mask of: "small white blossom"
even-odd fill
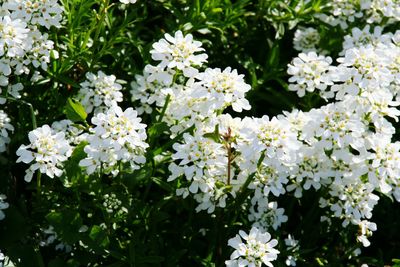
[[[40,241],[39,245],[43,247],[45,246],[49,246],[55,243],[56,242],[58,242],[59,243],[55,246],[55,250],[65,251],[67,253],[71,252],[72,248],[70,245],[64,243],[57,240],[58,238],[58,236],[54,229],[54,227],[50,225],[47,229],[40,229],[42,230],[42,234],[44,239],[41,241]]]
[[[199,98],[204,97],[213,104],[209,104],[213,110],[222,110],[231,104],[234,111],[239,112],[250,109],[250,105],[247,99],[245,99],[245,93],[251,89],[250,85],[246,84],[243,79],[244,75],[238,75],[237,71],[229,67],[222,71],[218,68],[214,69],[207,69],[196,77],[200,81],[194,85],[194,89],[193,98]]]
[[[9,137],[9,133],[14,131],[14,127],[10,124],[10,120],[11,121],[7,114],[2,110],[0,110],[0,153],[6,151],[6,145],[11,141]]]
[[[26,171],[25,181],[30,182],[35,171],[37,170],[53,179],[54,176],[60,177],[63,172],[62,167],[62,163],[70,157],[72,153],[72,148],[69,143],[65,138],[65,132],[56,132],[47,125],[44,125],[28,133],[30,145],[21,145],[18,149],[16,153],[18,157],[17,162],[23,162],[27,164],[34,162]]]
[[[57,0],[6,0],[4,4],[3,3],[3,8],[8,9],[11,13],[11,17],[21,19],[31,24],[36,25],[44,26],[48,29],[53,26],[60,27],[61,25],[60,23],[62,18],[63,8],[59,5]]]
[[[260,201],[259,199],[250,209],[249,220],[253,222],[253,226],[262,229],[268,230],[269,226],[276,230],[281,226],[281,224],[288,221],[288,216],[284,215],[284,208],[278,208],[278,202],[268,202],[268,200]]]
[[[357,238],[357,241],[363,244],[364,247],[366,247],[370,246],[371,243],[370,242],[367,238],[371,236],[373,231],[377,231],[377,227],[375,223],[367,221],[368,220],[364,220],[359,223],[359,234]]]
[[[9,204],[5,201],[7,198],[4,194],[0,194],[0,221],[4,219],[5,218],[5,214],[4,214],[3,210],[8,208],[9,206]]]
[[[320,36],[318,32],[315,28],[309,27],[307,28],[300,28],[296,30],[293,41],[294,49],[301,52],[305,53],[313,51],[318,51],[317,47],[318,47],[320,39]]]
[[[95,114],[96,113],[102,112],[110,107],[118,105],[118,102],[121,102],[123,96],[121,92],[122,86],[116,82],[116,77],[113,75],[108,76],[101,71],[98,71],[97,75],[93,73],[86,73],[86,80],[80,84],[81,87],[78,93],[77,99],[79,100],[84,107],[86,112],[90,114],[93,110]]]
[[[12,20],[9,16],[1,17],[0,15],[0,56],[6,55],[6,56],[11,58],[16,57],[20,57],[24,56],[26,50],[29,50],[32,44],[28,38],[28,34],[29,30],[27,27],[27,23],[19,19]]]
[[[91,121],[96,126],[90,129],[90,133],[87,137],[88,145],[85,146],[84,150],[88,157],[81,160],[79,165],[86,168],[86,170],[89,175],[101,169],[105,173],[111,173],[115,176],[119,171],[118,163],[128,163],[132,170],[138,169],[141,164],[145,163],[146,159],[144,155],[146,149],[148,145],[145,141],[147,137],[145,130],[146,125],[141,123],[141,119],[137,117],[137,112],[130,107],[124,111],[118,106],[113,106],[105,113],[98,113]]]
[[[279,243],[276,239],[271,239],[271,235],[267,232],[263,232],[257,228],[253,227],[248,234],[241,230],[239,231],[239,235],[237,235],[233,238],[229,239],[228,245],[236,250],[230,255],[230,260],[225,261],[226,267],[238,267],[243,266],[260,267],[264,264],[270,267],[274,267],[271,262],[277,259],[277,255],[279,254],[279,251],[273,248]]]
[[[158,66],[162,68],[177,69],[184,72],[182,73],[187,77],[192,77],[197,74],[198,70],[193,67],[196,66],[200,66],[207,60],[207,55],[203,53],[201,54],[195,54],[204,50],[201,46],[201,42],[193,40],[193,37],[190,33],[184,36],[181,31],[177,31],[174,36],[174,37],[167,33],[164,36],[165,39],[161,39],[161,40],[153,44],[153,48],[150,52],[153,59],[157,61],[161,61]]]
[[[327,88],[327,86],[332,84],[330,76],[328,74],[332,60],[330,57],[326,57],[318,55],[314,52],[307,53],[309,54],[301,53],[288,65],[288,74],[292,76],[288,79],[291,84],[289,86],[289,90],[296,91],[299,96],[302,97],[304,96],[306,91],[308,92],[312,92],[316,89],[323,91]]]

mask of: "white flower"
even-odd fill
[[[16,57],[21,57],[25,55],[25,51],[29,50],[31,45],[30,40],[28,40],[28,34],[29,30],[26,23],[19,19],[12,20],[9,16],[1,17],[0,15],[0,57],[4,55],[11,58]]]
[[[342,29],[347,29],[350,23],[354,22],[356,19],[360,19],[363,15],[363,10],[368,9],[369,5],[365,5],[370,1],[365,1],[360,6],[359,2],[356,2],[344,0],[335,0],[327,2],[326,7],[330,8],[329,13],[327,14],[321,13],[316,15],[316,17],[325,22],[333,26],[339,25]]]
[[[271,239],[271,235],[267,232],[263,232],[257,228],[253,227],[248,234],[241,230],[239,231],[239,235],[237,235],[233,238],[229,239],[228,245],[236,250],[231,254],[230,260],[225,261],[226,267],[238,267],[243,266],[261,267],[262,263],[270,267],[274,267],[271,262],[277,259],[277,255],[279,254],[279,251],[273,248],[279,243],[276,239]]]
[[[65,251],[67,253],[71,252],[72,248],[71,246],[64,243],[58,241],[58,236],[54,229],[54,227],[50,225],[47,229],[40,229],[42,230],[43,240],[39,242],[39,245],[43,247],[44,246],[48,246],[54,244],[57,240],[59,243],[55,246],[55,250]]]
[[[250,105],[247,99],[245,99],[245,93],[251,89],[250,85],[246,84],[243,79],[244,75],[238,75],[237,71],[229,67],[222,71],[218,68],[214,69],[207,68],[204,72],[195,77],[201,81],[197,82],[194,86],[193,98],[199,98],[204,97],[213,104],[209,104],[213,110],[222,110],[231,105],[234,111],[239,112],[250,109]]]
[[[122,3],[127,4],[132,4],[136,3],[137,0],[118,0]]]
[[[262,202],[259,198],[256,203],[254,203],[250,209],[249,220],[254,222],[253,226],[258,228],[267,230],[271,226],[275,231],[280,227],[282,223],[287,222],[288,216],[284,215],[284,208],[278,208],[278,202],[269,202],[268,204],[268,199],[265,198]]]
[[[111,173],[115,176],[119,171],[118,163],[128,163],[132,170],[138,169],[141,164],[145,163],[146,159],[144,155],[146,149],[148,145],[145,141],[147,137],[145,130],[146,125],[141,123],[141,119],[137,117],[137,112],[130,107],[124,111],[119,106],[113,106],[105,113],[99,113],[91,119],[95,127],[90,129],[90,133],[87,137],[88,145],[85,146],[84,150],[88,157],[81,160],[79,165],[86,168],[86,170],[89,175],[101,169],[105,173]]]
[[[287,238],[284,240],[287,247],[288,252],[292,254],[288,256],[285,262],[287,266],[296,266],[297,254],[300,247],[299,246],[299,241],[295,239],[289,234]]]
[[[103,207],[106,209],[107,213],[115,213],[116,215],[120,215],[124,213],[126,213],[129,211],[124,207],[122,206],[122,202],[121,200],[117,198],[116,194],[112,193],[110,194],[105,194],[103,198],[104,198]]]
[[[86,112],[91,113],[94,109],[94,113],[102,112],[103,111],[110,107],[118,105],[118,102],[121,102],[123,96],[121,92],[122,86],[116,82],[116,78],[114,75],[106,76],[102,71],[98,71],[97,75],[93,73],[86,73],[86,80],[80,84],[81,87],[78,93],[77,98],[85,108]]]
[[[132,88],[130,92],[132,96],[131,101],[140,101],[140,106],[137,110],[139,114],[146,113],[150,113],[153,111],[153,107],[162,107],[165,103],[166,98],[169,93],[165,94],[165,88],[172,86],[172,82],[175,71],[169,69],[165,70],[160,67],[150,65],[146,65],[144,69],[143,75],[135,75],[135,80],[131,84],[131,88]]]
[[[4,152],[6,149],[6,145],[10,142],[9,133],[14,131],[14,127],[10,124],[10,120],[11,121],[7,114],[2,110],[0,110],[0,152]]]
[[[248,159],[242,156],[241,151],[242,145],[248,141],[240,131],[243,127],[244,123],[240,118],[232,118],[229,114],[224,114],[204,122],[196,124],[197,128],[193,134],[183,133],[183,142],[172,145],[175,152],[172,156],[173,161],[169,167],[171,174],[167,181],[171,181],[180,178],[181,186],[176,193],[185,197],[192,194],[199,203],[196,211],[206,210],[210,213],[214,212],[216,207],[225,207],[227,198],[229,195],[233,197],[243,184],[248,175],[241,173],[242,169],[247,173]]]
[[[318,55],[314,52],[309,52],[308,54],[300,53],[297,58],[293,59],[292,63],[288,65],[288,74],[292,76],[288,79],[291,84],[289,86],[289,90],[293,91],[297,91],[297,94],[301,97],[305,96],[305,91],[312,92],[316,89],[323,91],[327,88],[327,86],[332,84],[330,76],[328,74],[332,60],[330,57],[326,57]]]
[[[177,31],[173,37],[167,33],[163,36],[166,38],[161,40],[153,44],[153,49],[149,52],[152,54],[152,58],[157,61],[161,61],[158,66],[162,68],[177,69],[183,71],[183,74],[187,77],[192,77],[197,74],[198,71],[192,66],[201,66],[205,61],[206,63],[207,55],[205,54],[194,54],[204,50],[201,46],[201,42],[197,41],[193,41],[193,36],[190,34],[184,36],[181,31]]]
[[[300,27],[300,28],[296,30],[293,41],[294,49],[297,49],[296,50],[304,53],[313,51],[317,51],[317,47],[319,43],[320,40],[320,36],[317,30],[311,27],[305,28]]]
[[[9,0],[4,3],[3,8],[7,9],[11,12],[11,16],[25,21],[33,25],[38,25],[46,27],[48,29],[52,26],[59,27],[61,26],[60,22],[62,18],[63,8],[59,5],[57,0]]]
[[[5,215],[3,211],[2,210],[6,209],[10,206],[9,205],[5,200],[8,198],[3,194],[0,194],[0,221],[4,219],[5,217]]]
[[[60,121],[55,121],[51,126],[52,129],[56,132],[64,132],[66,140],[68,140],[70,144],[77,145],[81,142],[87,139],[87,134],[83,133],[83,129],[78,128],[78,125],[74,125],[72,121],[68,120],[62,120]]]
[[[359,234],[356,240],[362,243],[364,247],[366,247],[370,246],[370,242],[367,238],[371,236],[372,235],[372,231],[376,231],[377,229],[377,227],[375,223],[367,221],[368,220],[364,220],[359,223],[359,230],[360,228]]]
[[[387,44],[391,43],[392,34],[382,34],[383,27],[377,26],[373,29],[373,33],[370,33],[370,25],[366,25],[362,30],[358,28],[352,28],[350,35],[345,35],[343,45],[343,50],[342,55],[347,50],[356,47],[358,48],[364,46],[369,45],[377,45],[378,43],[382,43]]]
[[[35,171],[37,170],[53,179],[54,176],[60,177],[63,172],[62,167],[62,163],[68,159],[72,153],[72,148],[69,143],[65,138],[65,132],[56,132],[47,125],[44,125],[32,131],[28,135],[30,143],[29,145],[21,145],[18,149],[16,153],[19,158],[17,159],[17,163],[21,161],[28,164],[34,162],[26,171],[25,181],[30,182]]]

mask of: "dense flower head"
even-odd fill
[[[371,44],[376,45],[379,43],[390,44],[393,34],[389,33],[385,34],[382,34],[383,28],[379,26],[374,27],[372,34],[370,25],[367,25],[362,29],[356,27],[351,29],[351,34],[344,36],[343,49],[342,55],[347,50],[356,47],[360,47]]]
[[[155,61],[162,61],[157,65],[163,68],[176,69],[182,71],[186,77],[192,77],[198,73],[197,69],[193,66],[201,66],[206,60],[208,55],[204,53],[198,54],[196,53],[201,52],[204,50],[201,46],[201,42],[193,40],[193,36],[190,34],[185,35],[180,31],[176,31],[173,37],[167,33],[164,36],[164,38],[153,44],[153,48],[150,52],[152,57]]]
[[[331,79],[328,73],[332,59],[329,57],[325,57],[321,55],[318,55],[314,52],[306,53],[300,53],[288,66],[288,74],[292,76],[288,79],[291,83],[289,86],[289,90],[293,91],[297,91],[297,93],[300,97],[304,96],[306,91],[309,92],[313,92],[316,88],[322,91],[325,90],[327,86],[331,84]]]
[[[10,124],[10,120],[11,121],[7,114],[2,110],[0,110],[0,152],[4,152],[6,149],[6,145],[10,142],[9,133],[14,131],[14,127]]]
[[[324,6],[330,10],[327,14],[323,13],[319,13],[314,16],[319,19],[333,26],[339,26],[343,29],[347,29],[350,25],[355,25],[356,20],[358,22],[363,21],[370,24],[377,23],[381,23],[384,19],[387,25],[393,23],[400,21],[400,8],[397,0],[379,0],[357,1],[337,0],[330,1]]]
[[[26,50],[29,50],[32,44],[29,42],[28,35],[29,30],[27,27],[27,23],[19,19],[12,20],[9,16],[0,17],[0,56],[6,55],[6,56],[11,58],[24,56]]]
[[[249,221],[253,222],[253,227],[258,227],[256,228],[267,230],[270,228],[277,230],[281,225],[283,223],[288,221],[288,217],[284,213],[284,208],[278,208],[278,202],[268,202],[267,198],[262,201],[258,201],[254,203],[250,209],[249,217]]]
[[[173,76],[176,72],[174,70],[168,69],[164,71],[164,69],[158,66],[146,65],[143,72],[143,75],[135,75],[135,80],[131,84],[131,90],[130,92],[132,96],[131,99],[133,101],[139,101],[140,105],[137,110],[139,114],[146,113],[151,113],[154,107],[162,107],[165,103],[166,97],[172,91],[168,88],[172,85]]]
[[[94,111],[94,113],[101,112],[113,106],[118,105],[118,102],[121,102],[123,97],[121,92],[122,86],[116,81],[116,77],[113,75],[107,75],[101,71],[98,71],[97,75],[90,72],[86,74],[86,80],[80,84],[81,87],[78,93],[77,97],[78,99],[84,107],[87,113]]]
[[[52,178],[55,176],[59,177],[63,174],[62,163],[67,160],[72,153],[72,148],[69,143],[65,138],[65,132],[56,132],[47,125],[44,125],[32,131],[28,135],[30,143],[29,145],[21,145],[16,152],[18,157],[17,162],[23,162],[27,164],[34,162],[26,171],[25,179],[27,182],[31,182],[34,172],[37,170],[46,175]]]
[[[17,76],[30,73],[32,68],[36,69],[41,68],[46,71],[51,58],[58,58],[58,53],[54,49],[54,42],[50,40],[47,33],[41,33],[42,26],[49,28],[52,26],[60,27],[61,15],[63,11],[57,0],[8,0],[0,4],[0,88],[8,86],[10,88],[19,84],[14,77]],[[5,104],[5,98],[1,98],[1,104]]]
[[[309,60],[298,60],[305,56],[301,53],[299,57],[294,59],[292,64],[289,64],[288,73],[293,76],[288,80],[293,83],[289,85],[289,89],[297,92],[300,97],[304,96],[306,91],[311,92],[317,89],[322,97],[327,98],[335,98],[342,101],[346,95],[359,96],[357,95],[366,96],[366,92],[375,94],[378,90],[391,92],[392,96],[397,97],[400,87],[400,71],[399,67],[400,49],[399,43],[397,37],[399,33],[382,33],[382,28],[378,26],[374,28],[372,33],[369,25],[362,29],[353,28],[350,35],[345,36],[343,46],[342,57],[337,58],[338,65],[319,68]],[[319,69],[322,71],[304,71],[302,71],[307,69]],[[311,78],[307,78],[307,73],[312,73]]]
[[[397,108],[400,104],[396,99],[400,86],[398,60],[399,56],[400,32],[383,34],[381,28],[376,27],[372,34],[367,26],[363,30],[355,29],[345,39],[342,57],[337,60],[338,64],[334,65],[331,58],[317,54],[315,50],[300,54],[288,65],[289,89],[297,92],[299,96],[304,96],[306,92],[318,91],[325,100],[336,97],[337,101],[306,112],[294,110],[275,117],[249,118],[241,119],[219,114],[230,106],[237,112],[251,108],[244,95],[251,89],[244,81],[243,77],[229,67],[224,70],[208,68],[185,77],[175,66],[169,68],[161,64],[155,66],[147,65],[143,76],[138,76],[133,90],[134,99],[141,102],[143,110],[150,112],[155,109],[164,111],[162,120],[168,124],[173,138],[189,128],[193,130],[183,134],[182,139],[173,145],[172,162],[169,166],[170,176],[167,181],[179,180],[176,194],[185,198],[190,195],[199,203],[195,211],[207,210],[211,214],[218,208],[224,208],[240,190],[250,190],[247,206],[249,220],[254,226],[265,229],[271,228],[275,230],[288,219],[275,199],[288,193],[298,198],[302,197],[304,191],[312,189],[321,193],[319,204],[328,214],[326,218],[336,217],[342,220],[343,227],[369,225],[373,209],[379,199],[376,191],[400,199],[399,183],[397,178],[400,173],[399,154],[399,145],[391,141],[395,130],[388,117],[398,122],[400,112]],[[353,7],[339,0],[341,11],[352,17],[360,14],[346,9]],[[243,266],[251,263],[236,256],[228,262],[232,266]],[[288,265],[294,265],[297,257],[294,253],[287,261]],[[359,236],[359,241],[365,245],[367,233]]]
[[[129,108],[124,111],[119,106],[113,106],[105,113],[99,113],[91,119],[94,127],[90,128],[90,133],[87,137],[88,144],[83,148],[88,157],[81,160],[79,165],[86,168],[86,171],[89,175],[101,169],[106,173],[110,173],[115,176],[119,173],[119,163],[128,163],[132,170],[138,169],[141,164],[145,163],[146,159],[144,155],[146,149],[148,145],[145,141],[147,137],[145,130],[146,124],[140,123],[141,119],[137,117],[137,112],[133,108]]]
[[[210,213],[214,212],[216,207],[226,207],[226,198],[230,195],[234,197],[236,192],[243,183],[244,176],[235,174],[241,171],[240,165],[249,165],[243,163],[247,160],[242,157],[238,148],[241,143],[246,142],[239,131],[243,127],[243,122],[238,118],[233,118],[229,115],[221,115],[211,122],[205,123],[202,128],[198,128],[192,135],[188,133],[183,134],[183,143],[176,143],[172,146],[176,152],[172,156],[173,161],[169,167],[171,174],[168,180],[171,181],[183,177],[182,182],[183,186],[177,190],[177,194],[185,197],[192,193],[199,204],[196,211],[206,210]],[[215,126],[219,130],[215,133]]]
[[[8,9],[11,13],[12,17],[21,19],[33,25],[38,25],[46,27],[48,29],[53,26],[60,27],[61,25],[60,23],[62,18],[63,8],[59,5],[57,0],[5,0],[7,1],[3,4],[3,8]]]
[[[240,230],[238,235],[233,238],[229,239],[228,245],[236,250],[230,255],[230,260],[225,261],[226,267],[236,267],[243,266],[260,267],[264,264],[270,267],[274,267],[271,262],[277,259],[277,255],[280,254],[278,250],[273,248],[279,243],[276,239],[271,239],[271,235],[267,232],[265,232],[255,227],[253,227],[248,234],[241,230]]]
[[[210,105],[213,110],[223,110],[228,106],[232,105],[233,110],[239,112],[250,109],[250,105],[247,99],[245,99],[245,93],[251,89],[250,85],[246,84],[243,78],[245,75],[239,75],[236,70],[233,70],[229,67],[222,71],[218,68],[212,69],[208,68],[196,77],[199,81],[194,86],[194,90],[193,97],[206,97],[211,104]]]
[[[313,51],[318,51],[318,47],[320,39],[320,36],[317,30],[317,29],[311,27],[305,28],[301,28],[301,27],[296,30],[293,41],[294,49],[301,52],[305,53]]]

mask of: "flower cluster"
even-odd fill
[[[352,34],[345,37],[344,48],[342,54],[344,56],[337,59],[339,65],[335,66],[330,65],[332,62],[331,58],[323,64],[322,71],[314,71],[310,72],[309,68],[314,69],[317,67],[313,64],[308,64],[304,58],[304,54],[300,54],[299,57],[293,60],[293,64],[289,65],[288,72],[292,76],[289,81],[294,83],[290,85],[291,90],[296,91],[299,96],[303,96],[305,90],[313,92],[315,88],[321,91],[321,95],[326,98],[331,98],[335,96],[339,100],[343,99],[345,95],[350,95],[355,96],[360,95],[369,100],[373,99],[379,101],[383,105],[392,105],[390,94],[396,98],[400,87],[398,76],[399,71],[398,60],[400,53],[399,39],[400,31],[398,31],[394,34],[390,33],[382,34],[382,29],[379,27],[374,28],[374,32],[370,34],[370,27],[366,26],[363,30],[356,28],[352,30]],[[309,81],[306,87],[304,81]],[[318,57],[314,53],[313,58]]]
[[[305,53],[313,51],[318,51],[318,47],[320,40],[320,36],[317,29],[311,27],[305,28],[299,27],[296,31],[294,36],[293,43],[293,47],[298,51]]]
[[[274,248],[279,242],[275,239],[271,239],[271,235],[267,232],[264,232],[255,227],[253,227],[248,234],[241,230],[240,230],[238,235],[233,238],[229,239],[228,245],[236,250],[231,254],[230,260],[225,261],[226,267],[247,266],[260,267],[264,264],[270,267],[274,267],[271,262],[277,259],[277,255],[280,254],[278,250]]]
[[[54,49],[54,42],[48,39],[48,34],[40,32],[40,27],[44,26],[48,29],[53,26],[59,28],[62,17],[63,10],[56,0],[6,0],[0,6],[0,87],[6,87],[10,84],[13,85],[14,81],[10,78],[15,75],[28,74],[30,70],[29,66],[46,70],[51,57],[58,58],[58,53]]]
[[[141,123],[141,119],[137,117],[137,112],[130,107],[124,111],[118,106],[113,106],[105,113],[99,113],[91,119],[94,126],[89,129],[90,133],[85,140],[89,143],[83,148],[88,157],[81,160],[79,165],[86,168],[86,171],[89,175],[100,170],[105,173],[110,173],[115,176],[119,173],[121,167],[120,164],[128,163],[131,169],[138,169],[140,164],[144,163],[146,159],[144,155],[146,149],[148,145],[145,141],[147,137],[145,130],[146,125]]]
[[[175,180],[179,177],[184,176],[186,181],[181,188],[177,189],[177,194],[185,197],[191,193],[199,203],[197,210],[206,210],[210,213],[214,211],[215,207],[225,207],[227,198],[229,194],[234,196],[237,191],[243,183],[243,177],[236,175],[240,170],[237,164],[244,160],[241,155],[238,155],[235,151],[242,138],[239,129],[242,128],[242,121],[238,118],[234,119],[228,115],[219,115],[211,125],[203,125],[205,128],[199,128],[192,134],[184,133],[182,143],[176,143],[172,146],[176,152],[171,156],[175,161],[179,161],[178,165],[174,162],[170,164],[169,168],[171,174],[167,181]]]
[[[12,18],[19,18],[28,23],[38,26],[43,26],[48,29],[53,26],[57,27],[61,26],[60,21],[61,23],[63,8],[59,5],[57,0],[6,0],[3,6],[4,9],[9,10]]]
[[[128,212],[127,208],[124,207],[121,200],[117,198],[116,194],[112,193],[110,194],[105,194],[103,198],[104,198],[104,200],[103,205],[107,212],[108,213],[113,214],[113,213],[117,214],[126,213]]]
[[[108,108],[119,105],[117,103],[122,101],[123,96],[121,92],[122,86],[116,82],[116,77],[113,75],[105,75],[102,71],[98,71],[97,75],[91,72],[86,73],[86,80],[80,84],[81,87],[78,93],[77,98],[81,103],[84,107],[86,112],[90,114],[93,110],[95,114],[97,113],[106,111]]]
[[[218,207],[225,207],[230,198],[234,198],[242,190],[252,190],[252,197],[248,207],[249,219],[257,228],[275,229],[288,220],[283,208],[278,208],[278,202],[270,199],[289,193],[300,199],[304,190],[321,190],[320,207],[325,209],[330,217],[341,218],[344,227],[355,225],[365,230],[358,240],[366,245],[365,239],[374,230],[373,226],[365,228],[372,216],[372,210],[379,200],[376,191],[399,198],[399,144],[390,142],[395,131],[387,116],[397,120],[400,113],[395,107],[400,104],[392,98],[397,97],[399,69],[396,60],[398,51],[399,33],[383,35],[381,29],[376,28],[373,34],[367,34],[369,27],[362,30],[353,30],[353,36],[345,37],[345,50],[338,66],[332,66],[332,58],[319,55],[314,51],[302,53],[289,64],[290,84],[289,89],[295,91],[301,96],[317,90],[327,99],[336,96],[337,102],[306,112],[294,110],[275,117],[250,118],[246,117],[242,119],[220,114],[230,105],[237,112],[250,108],[244,96],[250,88],[236,72],[228,68],[223,71],[219,69],[207,69],[203,71],[184,71],[176,66],[176,59],[166,52],[153,58],[162,61],[158,66],[146,66],[144,75],[136,77],[132,92],[134,100],[140,100],[142,111],[150,112],[156,108],[170,126],[173,137],[188,128],[193,130],[183,134],[183,139],[173,145],[172,162],[169,167],[171,174],[168,181],[180,180],[176,194],[185,197],[191,194],[198,203],[197,211],[206,210],[211,213]],[[168,35],[169,43],[182,42],[179,32],[177,40]],[[197,67],[203,62],[197,61],[183,66]],[[191,36],[186,42],[192,42]]]
[[[324,22],[334,26],[339,25],[342,29],[346,29],[355,22],[364,21],[368,23],[381,23],[385,18],[387,24],[398,22],[400,19],[400,9],[397,0],[379,0],[357,1],[337,0],[330,1],[323,7],[329,10],[328,14],[322,13],[316,14],[316,17]]]
[[[244,82],[244,77],[228,67],[223,70],[218,68],[212,69],[208,68],[203,72],[199,70],[208,57],[205,53],[197,54],[204,50],[199,41],[194,41],[190,34],[184,36],[179,30],[173,37],[166,33],[165,38],[154,44],[151,52],[153,60],[162,61],[156,66],[149,65],[145,67],[143,76],[136,76],[136,81],[132,83],[132,100],[139,100],[142,105],[140,110],[150,113],[154,107],[160,110],[165,109],[163,120],[171,126],[172,136],[193,125],[213,118],[230,105],[234,111],[239,112],[250,109],[250,105],[244,94],[250,90],[250,86]]]
[[[64,132],[57,132],[47,125],[44,125],[32,131],[28,135],[30,143],[29,145],[21,145],[16,152],[18,157],[17,162],[23,162],[28,164],[34,162],[26,171],[25,181],[30,182],[35,171],[38,170],[42,173],[52,178],[55,176],[59,177],[63,174],[62,163],[70,157],[72,153],[72,148],[67,140],[66,140]]]
[[[317,55],[314,51],[307,53],[300,53],[288,66],[288,74],[291,75],[289,82],[292,82],[289,86],[289,90],[298,92],[297,93],[300,97],[304,96],[306,92],[312,92],[316,89],[323,91],[332,83],[330,79],[329,72],[331,62],[332,64],[332,59],[329,57],[325,57],[321,55]]]
[[[159,67],[164,68],[175,69],[183,72],[184,76],[189,77],[193,77],[199,71],[193,66],[200,66],[207,60],[207,55],[203,53],[201,54],[195,54],[204,50],[201,46],[202,46],[201,42],[193,40],[193,36],[190,34],[184,36],[181,31],[177,31],[173,38],[170,34],[166,33],[164,38],[153,44],[153,50],[150,51],[152,58],[156,61],[161,61],[158,65]]]

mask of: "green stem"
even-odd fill
[[[8,100],[13,101],[20,103],[21,103],[28,106],[31,114],[30,114],[31,116],[32,128],[35,129],[37,128],[37,122],[36,117],[32,104],[23,100],[17,99],[11,97],[5,96],[7,97],[2,97]]]
[[[157,122],[161,122],[164,116],[166,111],[171,99],[171,96],[168,94],[166,98],[165,103],[162,109],[158,119]]]
[[[37,173],[37,194],[39,198],[41,194],[41,173],[39,170]]]

